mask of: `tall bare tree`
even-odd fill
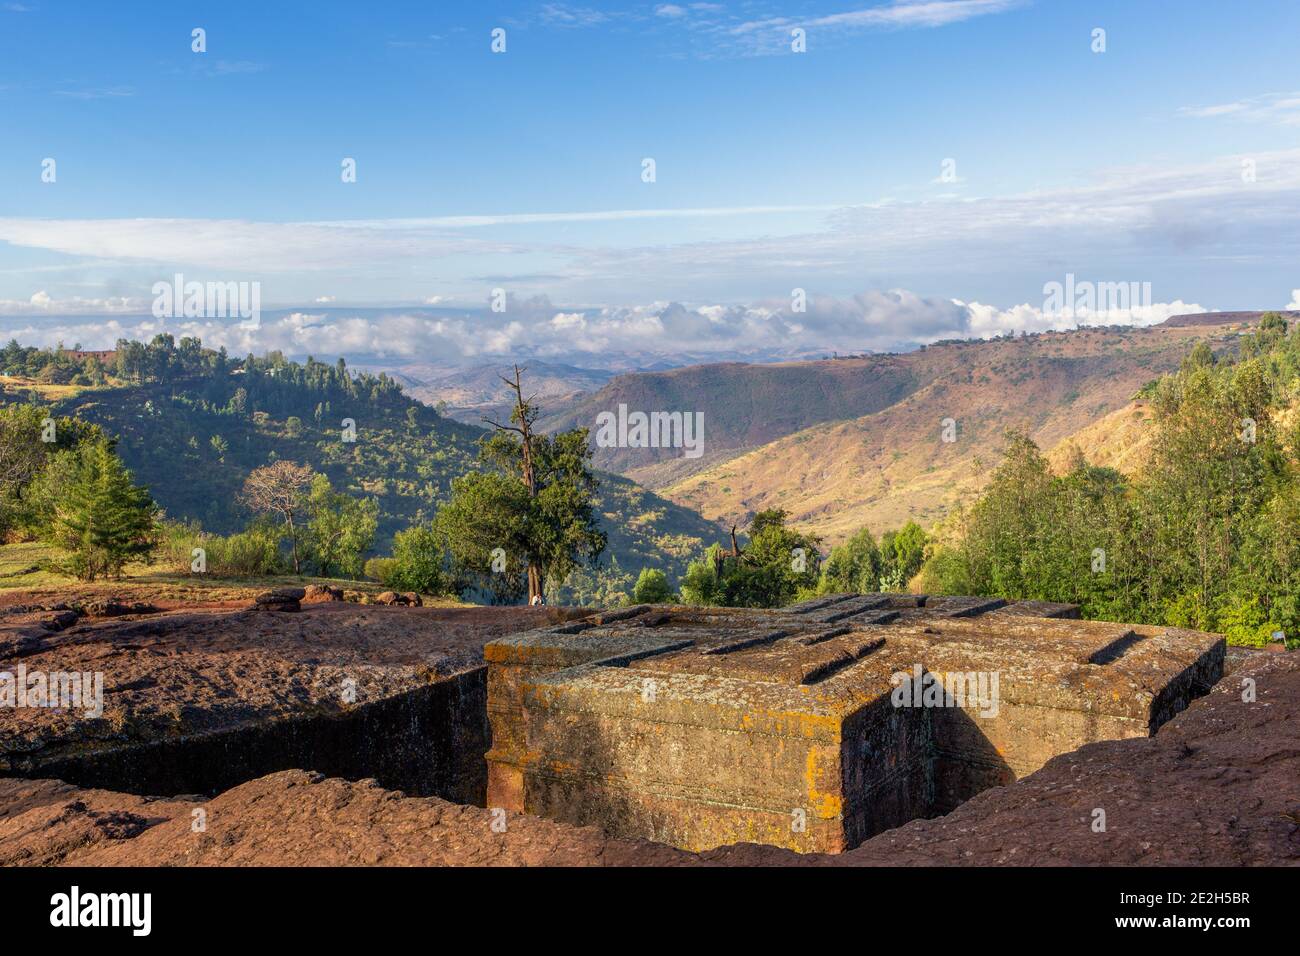
[[[455,568],[493,582],[487,586],[495,593],[513,599],[525,571],[529,603],[543,601],[547,579],[561,581],[582,562],[594,563],[608,542],[594,507],[598,481],[592,470],[587,428],[577,428],[552,434],[534,432],[538,409],[522,392],[522,368],[515,365],[512,378],[502,378],[515,396],[509,425],[485,419],[495,430],[481,442],[479,457],[483,468],[453,480],[450,498],[440,507],[434,523]]]
[[[302,572],[298,550],[298,532],[294,519],[303,513],[306,507],[307,490],[315,476],[311,468],[291,461],[282,460],[253,470],[245,480],[241,497],[242,501],[255,512],[278,515],[284,522],[290,541],[295,575]]]
[[[532,428],[537,416],[537,408],[531,401],[523,398],[521,374],[527,370],[515,364],[513,368],[513,379],[500,375],[501,380],[513,391],[515,398],[510,425],[501,424],[485,417],[484,421],[501,431],[515,432],[521,436],[521,464],[522,480],[526,488],[529,499],[536,500],[537,490]],[[543,598],[543,582],[541,573],[535,562],[530,561],[527,568],[529,604],[539,603]]]

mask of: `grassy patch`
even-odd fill
[[[58,557],[59,552],[51,546],[37,542],[25,542],[0,546],[0,589],[26,588],[56,585],[69,579],[55,572],[44,570],[44,566]]]
[[[174,602],[217,603],[250,601],[256,594],[271,588],[315,584],[325,584],[374,596],[388,589],[373,581],[286,575],[245,578],[218,578],[210,575],[180,574],[160,566],[131,565],[121,580],[81,582],[70,576],[46,569],[17,574],[34,566],[48,564],[60,556],[59,550],[43,543],[20,543],[0,546],[0,593],[8,591],[25,591],[54,594],[62,599],[77,596],[112,595],[126,599]],[[424,597],[425,606],[465,606],[453,599]]]
[[[53,402],[74,397],[83,392],[89,390],[89,386],[40,383],[35,379],[19,376],[0,375],[0,388],[6,393],[17,396],[24,392],[32,393],[44,401]]]

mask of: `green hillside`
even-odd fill
[[[379,501],[378,552],[387,551],[393,534],[414,520],[431,515],[448,494],[452,478],[478,468],[478,442],[485,430],[451,420],[404,394],[396,381],[386,375],[354,374],[344,363],[292,362],[277,353],[239,360],[200,347],[196,340],[162,338],[148,345],[121,342],[102,385],[67,389],[68,396],[43,395],[53,412],[97,424],[118,440],[118,453],[171,519],[199,519],[205,530],[226,533],[242,528],[251,517],[239,502],[239,491],[251,469],[282,459],[302,462],[327,475],[336,489]],[[718,537],[717,527],[688,509],[655,496],[626,479],[603,474],[597,509],[610,542],[601,564],[616,558],[622,568],[662,567],[675,577],[684,571],[687,556]],[[21,356],[9,351],[14,370],[50,382],[83,378],[79,366],[51,353],[23,350]],[[3,400],[39,400],[41,396],[15,388]]]

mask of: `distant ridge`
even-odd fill
[[[703,408],[707,448],[702,458],[641,464],[630,455],[658,449],[597,449],[596,458],[709,519],[745,526],[760,510],[787,509],[791,525],[821,535],[830,546],[844,542],[864,526],[876,534],[913,520],[929,528],[980,492],[998,461],[1008,427],[1027,434],[1048,454],[1070,438],[1093,461],[1121,469],[1140,466],[1149,411],[1132,399],[1146,384],[1179,367],[1186,354],[1202,340],[1218,354],[1229,354],[1240,346],[1238,326],[1097,327],[934,346],[904,354],[836,362],[800,363],[782,367],[714,367],[660,375],[616,377],[600,392],[556,412],[590,422],[597,410],[620,401],[647,409]],[[945,420],[956,428],[955,441],[944,439]]]
[[[1210,312],[1205,313],[1183,314],[1169,317],[1161,325],[1172,327],[1215,326],[1219,325],[1257,322],[1261,316],[1270,311],[1277,312],[1289,320],[1300,319],[1300,310],[1263,310],[1255,311]]]

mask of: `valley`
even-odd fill
[[[593,423],[601,412],[623,405],[644,410],[685,408],[704,411],[704,452],[694,460],[671,448],[597,448],[594,460],[719,523],[742,525],[766,507],[788,509],[793,526],[823,536],[827,544],[839,544],[865,525],[877,534],[913,519],[928,529],[979,492],[1000,455],[1006,429],[1021,429],[1060,461],[1075,444],[1097,464],[1137,465],[1144,410],[1134,397],[1147,383],[1175,369],[1196,341],[1206,339],[1215,352],[1228,352],[1255,313],[1241,313],[1220,324],[1177,322],[1149,328],[1083,328],[1068,332],[935,344],[909,353],[766,365],[711,365],[616,377],[600,390],[559,402],[542,422],[551,430]],[[943,441],[943,420],[954,420],[956,441]]]

